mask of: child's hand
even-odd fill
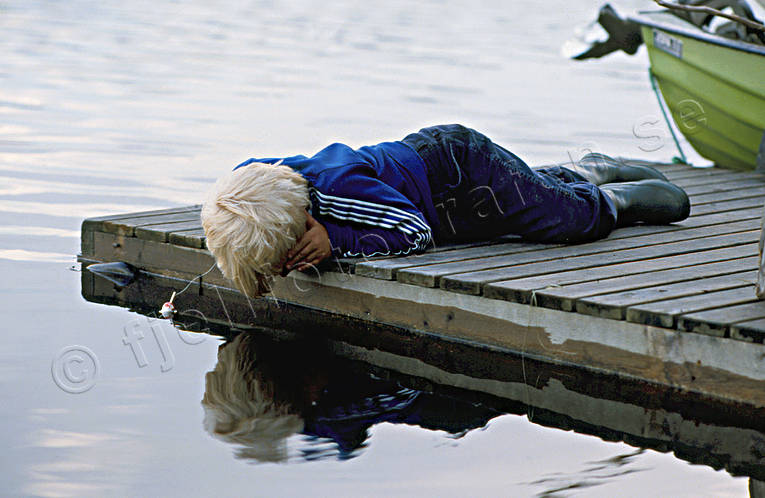
[[[302,237],[297,241],[295,245],[287,254],[283,272],[285,274],[293,269],[302,271],[316,265],[331,254],[331,246],[327,232],[323,225],[322,225],[306,211],[307,216],[306,223],[306,231]]]

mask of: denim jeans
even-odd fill
[[[439,216],[440,227],[432,227],[436,243],[488,239],[507,234],[515,234],[532,241],[547,242],[580,242],[606,237],[614,227],[616,220],[616,209],[611,200],[595,185],[587,181],[579,174],[560,166],[533,170],[514,154],[493,142],[481,133],[458,124],[428,127],[405,137],[402,141],[417,151],[425,163],[433,201]]]

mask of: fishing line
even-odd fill
[[[169,301],[164,303],[159,313],[163,318],[172,318],[176,311],[175,307],[173,303],[174,299],[178,296],[184,293],[191,285],[195,280],[200,279],[201,284],[201,278],[208,274],[216,267],[216,263],[214,261],[211,267],[207,271],[203,273],[198,275],[189,281],[183,289],[179,292],[173,291]]]
[[[210,268],[205,272],[195,277],[187,283],[187,284],[181,291],[177,292],[176,296],[181,294],[187,290],[194,281],[195,280],[203,277],[210,273],[216,266],[216,265],[215,261]]]
[[[532,314],[534,309],[537,305],[536,290],[532,288],[528,314],[528,322],[525,328],[520,352],[521,362],[521,367],[526,396],[527,414],[529,421],[532,421],[534,411],[531,402],[531,392],[527,377],[525,366],[525,356],[526,342],[532,321]]]

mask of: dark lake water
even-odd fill
[[[424,388],[415,381],[322,354],[300,363],[300,348],[250,340],[253,354],[284,361],[260,362],[242,374],[247,382],[277,380],[280,403],[291,406],[295,423],[264,432],[284,434],[270,451],[248,440],[217,437],[210,434],[209,373],[221,368],[218,353],[238,347],[211,335],[183,335],[127,309],[88,302],[82,298],[76,261],[80,223],[84,217],[199,203],[211,181],[245,158],[311,153],[336,140],[356,146],[399,138],[425,125],[456,121],[479,129],[533,164],[564,161],[591,151],[668,161],[674,153],[648,82],[646,53],[575,64],[560,55],[563,43],[595,16],[599,1],[549,0],[543,3],[486,1],[361,2],[279,1],[224,2],[0,0],[0,298],[6,344],[0,353],[1,495],[6,496],[291,496],[297,495],[564,496],[746,496],[749,479],[699,464],[704,458],[677,458],[666,448],[641,450],[596,430],[534,417],[536,403],[514,408],[464,392]],[[76,395],[56,384],[56,359],[72,344],[87,348],[99,364],[92,388]],[[131,331],[143,334],[144,358],[122,340]],[[86,356],[70,380],[77,384],[95,371]],[[649,6],[647,1],[626,0],[616,5],[626,11]]]

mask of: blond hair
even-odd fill
[[[230,343],[221,346],[218,353],[218,362],[213,371],[207,373],[202,403],[204,410],[204,429],[216,438],[237,446],[236,457],[267,462],[282,461],[288,459],[287,438],[304,430],[304,420],[295,414],[288,404],[274,400],[274,381],[263,378],[256,367],[256,355],[251,334],[241,333]]]
[[[236,169],[218,180],[209,193],[201,211],[202,225],[205,232],[207,248],[211,251],[221,272],[249,297],[256,297],[270,290],[269,278],[276,273],[276,265],[287,252],[305,232],[306,215],[305,210],[309,205],[307,181],[299,174],[286,165],[254,163]]]

